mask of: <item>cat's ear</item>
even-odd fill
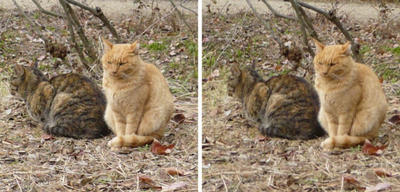
[[[317,40],[313,38],[311,39],[313,40],[316,47],[316,53],[318,53],[322,51],[324,49],[325,45],[321,43]]]
[[[14,71],[17,76],[23,76],[24,74],[24,70],[23,66],[19,65],[20,64],[15,64],[14,67]]]
[[[130,44],[130,49],[132,53],[137,54],[138,54],[139,46],[139,45],[138,41],[133,42],[135,43]]]
[[[103,44],[103,48],[104,48],[103,52],[105,53],[112,49],[113,45],[111,42],[106,39],[102,37],[101,37]]]
[[[240,76],[241,72],[240,68],[238,64],[234,64],[231,69],[232,75],[235,76]]]
[[[342,46],[343,52],[346,56],[350,56],[352,51],[351,50],[351,43],[352,42],[348,41],[343,45]]]

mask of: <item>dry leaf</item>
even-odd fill
[[[181,176],[185,175],[184,171],[180,170],[177,170],[179,169],[172,167],[168,167],[170,168],[166,168],[165,170],[168,174],[172,176],[177,175]]]
[[[174,191],[185,187],[188,184],[185,182],[176,182],[170,185],[164,186],[162,187],[162,191],[165,192]]]
[[[400,125],[400,114],[395,114],[397,115],[392,116],[389,120],[391,123],[398,125]]]
[[[157,189],[161,189],[163,188],[155,184],[155,182],[148,176],[144,175],[140,175],[139,177],[140,185],[141,183],[141,188],[146,188]]]
[[[391,184],[390,183],[386,183],[386,182],[384,183],[380,183],[375,186],[371,187],[367,187],[365,191],[366,192],[377,192],[385,190],[391,188]]]
[[[185,119],[185,116],[183,114],[179,113],[180,114],[176,114],[172,119],[173,121],[179,124],[183,123]]]
[[[344,175],[343,178],[346,183],[349,183],[354,185],[358,185],[359,183],[360,182],[353,177],[354,176],[348,175]]]
[[[40,137],[44,140],[51,140],[55,139],[52,135],[46,134],[44,134]]]
[[[380,155],[384,152],[382,151],[388,146],[386,145],[380,146],[376,146],[372,145],[370,141],[368,140],[366,140],[362,148],[363,153],[369,155]]]
[[[388,172],[381,168],[377,168],[375,169],[374,170],[375,174],[380,177],[391,177],[392,175],[392,174]]]
[[[174,144],[168,145],[162,145],[159,141],[155,140],[154,140],[151,147],[151,152],[155,154],[161,155],[165,155],[171,153],[171,150],[174,146]]]
[[[263,135],[259,135],[256,137],[256,141],[263,142],[264,141],[268,141],[270,138]]]

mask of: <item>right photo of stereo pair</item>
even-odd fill
[[[203,191],[390,191],[400,191],[400,5],[399,1],[344,1],[322,0],[318,1],[288,0],[284,1],[268,0],[244,0],[236,1],[219,0],[215,1],[203,1],[203,56],[202,60],[203,78],[203,108],[202,167]]]

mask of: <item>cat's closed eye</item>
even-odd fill
[[[119,65],[121,66],[127,64],[127,62],[120,62]]]
[[[335,63],[330,63],[329,66],[331,66],[331,67],[337,64]]]

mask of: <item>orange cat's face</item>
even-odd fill
[[[352,59],[350,55],[351,51],[349,42],[343,45],[336,45],[326,46],[315,40],[314,39],[317,49],[317,53],[314,59],[314,68],[317,75],[323,78],[336,79],[340,79],[344,75],[351,70],[353,64]]]
[[[110,42],[104,39],[103,40],[104,50],[104,54],[101,60],[104,72],[110,77],[118,79],[125,79],[131,76],[130,75],[136,71],[136,67],[139,61],[138,54],[137,42],[130,44],[116,44],[114,45]]]

